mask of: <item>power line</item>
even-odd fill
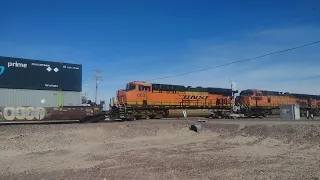
[[[267,23],[270,25],[263,26],[259,28],[243,34],[239,35],[236,36],[230,39],[220,41],[209,46],[210,47],[217,47],[219,48],[216,49],[223,49],[226,47],[219,47],[218,46],[224,45],[228,45],[229,43],[239,39],[247,37],[255,34],[269,30],[273,30],[275,32],[285,30],[284,23],[290,22],[289,20],[293,19],[294,20],[301,20],[300,16],[293,18],[290,15],[290,17],[282,19],[281,21],[272,21],[271,23]],[[100,87],[109,87],[109,85],[104,85]],[[278,26],[276,25],[280,25],[283,27],[275,27],[274,26]],[[232,44],[232,46],[237,46],[239,45]],[[313,10],[310,12],[314,13],[312,11],[315,11],[315,9],[311,9]],[[138,72],[140,71],[133,71],[133,73]],[[303,20],[305,21],[306,20],[302,19]],[[271,29],[273,27],[275,28]]]
[[[235,40],[236,40],[256,34],[260,32],[263,32],[270,29],[271,26],[265,26],[263,27],[244,34],[243,35],[239,35],[233,38],[228,40],[224,40],[209,46],[210,47],[214,47],[223,45],[227,44],[226,45]],[[285,29],[285,27],[280,27],[276,28],[272,29],[272,30],[277,31],[281,31]],[[111,85],[102,85],[104,86],[100,86],[103,87],[108,87]],[[225,47],[218,47],[218,49],[222,49]],[[275,24],[274,25],[279,23],[274,22],[271,24]],[[137,71],[133,71],[133,73],[138,72],[139,72],[138,69]],[[234,45],[232,46],[238,46],[236,45],[232,44]],[[283,22],[285,22],[284,20]]]
[[[230,65],[240,63],[257,59],[268,56],[285,52],[290,51],[301,48],[308,46],[314,45],[315,44],[320,43],[320,40],[319,40],[317,41],[316,41],[306,44],[290,48],[282,50],[280,50],[265,54],[254,57],[241,60],[231,62],[223,64],[217,66],[213,66],[205,68],[192,71],[190,71],[183,73],[157,78],[146,80],[147,82],[149,81],[153,81],[157,80],[170,78],[180,76],[198,72],[205,71],[210,69],[214,69]]]
[[[297,20],[297,19],[301,20],[302,19],[289,17],[283,20],[279,21],[274,21],[270,23],[266,26],[264,26],[260,28],[244,34],[240,35],[237,36],[233,38],[228,40],[224,40],[214,44],[210,47],[225,45],[223,44],[227,44],[235,40],[241,39],[241,38],[250,36],[258,33],[263,32],[270,29],[271,27],[275,25],[279,25],[282,22],[287,22],[291,19]],[[281,31],[285,29],[285,27],[277,27],[270,30],[274,30],[274,32],[279,31]],[[115,85],[103,85],[100,87],[110,87]],[[172,76],[167,76],[169,77],[160,78],[161,79],[169,78]],[[183,75],[186,73],[181,73],[181,75],[179,73],[178,76],[179,76]],[[313,7],[312,11],[315,11],[317,10],[314,8]],[[157,79],[150,79],[153,80],[158,80],[159,78],[155,78]],[[223,49],[220,47],[218,47],[218,49]],[[200,69],[200,71],[205,71],[202,69]],[[188,75],[190,72],[187,72]],[[278,53],[280,52],[276,52],[274,53]],[[204,69],[208,69],[208,68],[204,68]],[[172,75],[173,77],[176,75]],[[314,12],[312,12],[313,15]],[[193,72],[193,71],[191,72],[192,74]],[[226,65],[221,65],[224,66]],[[283,25],[282,23],[281,25]],[[234,46],[236,46],[235,44]],[[299,46],[298,48],[300,48]],[[269,55],[271,55],[270,53]],[[264,57],[263,55],[262,57]],[[254,57],[253,59],[255,59]],[[198,71],[197,69],[196,71]],[[210,66],[209,68],[210,69]]]

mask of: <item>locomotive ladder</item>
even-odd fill
[[[126,106],[124,103],[120,103],[119,106],[119,115],[121,119],[124,119],[128,117],[128,114],[132,114],[133,112],[132,107],[130,106]]]

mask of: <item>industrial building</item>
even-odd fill
[[[81,106],[82,77],[82,65],[78,64],[63,63],[19,58],[7,57],[0,56],[0,107],[48,107],[71,106]]]

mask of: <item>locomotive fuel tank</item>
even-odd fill
[[[184,117],[184,112],[182,111],[185,111],[187,115],[187,117],[210,117],[211,115],[211,110],[207,109],[185,109],[187,110],[179,109],[169,109],[168,112],[168,116],[169,118],[173,118]]]

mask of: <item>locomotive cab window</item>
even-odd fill
[[[127,84],[126,91],[130,91],[135,89],[136,88],[135,84]]]
[[[240,94],[240,95],[245,96],[253,96],[254,94],[254,92],[252,91],[242,91]]]
[[[150,88],[152,87],[148,86],[139,85],[139,91],[149,91],[152,89]]]

